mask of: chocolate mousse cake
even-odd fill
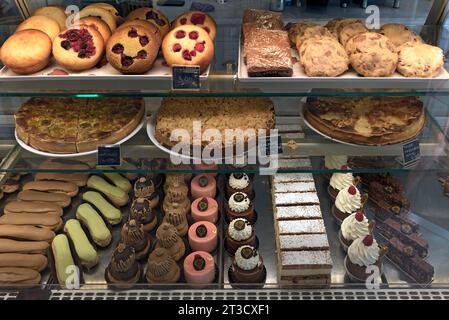
[[[389,251],[386,256],[395,264],[400,268],[418,283],[427,284],[431,282],[433,278],[434,274],[434,267],[425,260],[421,258],[413,246],[407,245],[403,243],[400,239],[394,237],[389,240]]]
[[[266,275],[264,271],[263,259],[262,258],[254,247],[248,246],[247,245],[239,248],[236,252],[234,257],[233,262],[230,268],[231,274],[231,281],[235,283],[249,284],[254,283],[259,283],[264,282],[264,278]]]
[[[293,74],[293,67],[291,50],[288,36],[288,32],[280,30],[269,30],[257,28],[251,28],[251,32],[245,32],[244,39],[244,55],[249,77],[291,77]]]
[[[255,230],[248,220],[241,218],[235,219],[229,223],[226,236],[225,245],[227,251],[232,255],[234,255],[238,248],[245,245],[248,245],[257,249],[256,245],[257,243],[257,239]]]
[[[228,198],[233,194],[237,192],[241,192],[247,194],[252,200],[254,197],[253,189],[252,187],[252,183],[248,175],[244,173],[231,173],[229,177],[226,189],[226,193]]]
[[[226,217],[228,221],[231,221],[238,218],[243,218],[247,220],[251,223],[255,223],[256,215],[254,210],[254,206],[247,194],[241,192],[237,192],[232,195],[231,196],[226,204]]]

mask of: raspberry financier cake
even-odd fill
[[[148,7],[143,7],[135,10],[130,13],[126,18],[126,22],[136,20],[141,20],[146,21],[152,24],[158,28],[162,36],[162,38],[169,32],[170,28],[170,24],[168,18],[159,10]]]
[[[215,40],[217,31],[216,23],[213,18],[206,14],[202,12],[196,11],[192,11],[184,13],[176,18],[172,23],[172,27],[175,28],[184,25],[193,25],[201,27],[209,34],[212,40]]]
[[[165,59],[169,66],[178,65],[199,65],[201,73],[205,72],[212,60],[214,55],[214,44],[208,33],[201,27],[190,25],[184,25],[171,30],[165,37],[162,44],[162,51]]]
[[[94,67],[102,57],[104,49],[104,41],[102,36],[95,28],[86,26],[81,26],[68,29],[59,34],[53,41],[53,54],[58,64],[72,71],[83,71]]]
[[[107,44],[106,53],[109,63],[116,69],[125,74],[138,74],[147,72],[151,69],[157,56],[160,45],[160,38],[156,30],[151,31],[148,29],[141,26],[133,25],[121,28],[112,35]]]

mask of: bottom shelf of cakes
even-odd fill
[[[449,227],[443,224],[444,210],[449,204],[449,198],[444,196],[436,173],[411,172],[398,175],[382,174],[362,174],[356,195],[369,194],[363,214],[352,214],[343,233],[337,216],[328,177],[306,173],[292,173],[267,176],[250,174],[186,175],[170,175],[154,174],[146,176],[110,174],[91,176],[87,174],[55,174],[55,180],[64,177],[81,185],[77,190],[64,189],[69,198],[46,192],[50,189],[69,187],[54,181],[35,181],[36,177],[29,175],[18,177],[18,187],[1,200],[0,235],[2,265],[0,269],[1,289],[28,288],[40,270],[40,284],[57,292],[64,287],[62,270],[71,263],[82,269],[80,289],[119,291],[130,289],[157,291],[193,289],[209,290],[288,289],[355,288],[366,289],[365,279],[360,279],[364,267],[357,267],[357,261],[369,261],[374,256],[372,263],[382,266],[380,274],[367,275],[368,283],[387,288],[413,287],[434,288],[447,286],[449,273]],[[342,234],[355,234],[364,228],[372,232],[373,238],[354,240],[361,255],[347,254],[343,248],[350,242]],[[16,263],[21,254],[39,254],[48,258],[48,268],[27,256],[26,263]],[[43,225],[56,231],[46,239],[36,228]],[[9,269],[17,279],[14,283],[4,281]],[[32,208],[34,201],[46,201],[41,209]],[[58,213],[55,201],[66,207]],[[390,251],[376,250],[387,246]]]

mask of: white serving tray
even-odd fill
[[[310,77],[306,75],[303,68],[299,62],[299,57],[297,49],[292,49],[292,56],[294,61],[293,68],[293,73],[292,77],[249,77],[247,67],[244,62],[243,53],[243,44],[240,39],[238,63],[238,81],[243,84],[254,85],[271,84],[269,85],[283,84],[283,89],[286,90],[285,83],[302,84],[306,87],[327,88],[332,88],[337,89],[345,84],[353,88],[393,88],[400,88],[421,89],[419,88],[436,89],[449,88],[449,72],[443,68],[438,76],[430,78],[405,77],[396,72],[390,77],[363,77],[359,75],[351,68],[341,76],[337,77]],[[304,88],[295,87],[300,90]]]
[[[95,154],[97,153],[97,149],[91,151],[76,153],[59,154],[46,152],[36,149],[22,141],[17,135],[17,131],[15,129],[15,137],[18,144],[24,149],[30,152],[40,156],[58,158],[69,158],[80,157]],[[114,143],[114,145],[120,145],[131,139],[133,137],[141,130],[146,120],[145,112],[141,121],[137,127],[127,136],[118,142]]]
[[[85,71],[77,72],[69,71],[57,64],[54,60],[44,69],[36,73],[28,75],[21,75],[17,74],[5,66],[0,71],[0,81],[11,80],[17,81],[36,80],[55,80],[62,81],[73,80],[77,81],[84,80],[153,80],[170,80],[172,77],[171,67],[164,64],[164,59],[160,57],[155,61],[153,68],[145,74],[133,75],[128,75],[122,74],[108,63],[100,68],[93,68]],[[49,75],[54,69],[60,69],[70,73],[67,75]],[[209,75],[210,67],[199,77],[201,81],[206,80]]]

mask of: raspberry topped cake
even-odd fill
[[[106,50],[107,57],[111,65],[116,69],[125,74],[139,74],[147,72],[152,68],[160,47],[160,38],[156,30],[153,32],[146,28],[136,25],[133,25],[121,28],[114,33],[108,42]]]
[[[86,26],[81,26],[68,29],[58,35],[53,42],[53,54],[56,61],[62,66],[73,71],[81,71],[89,69],[95,66],[100,60],[103,55],[104,47],[104,41],[102,35],[97,30],[92,27]]]
[[[343,221],[339,235],[339,239],[345,252],[355,239],[370,234],[374,228],[374,221],[369,222],[362,210],[358,210],[358,211],[352,214],[345,219]]]
[[[162,37],[163,37],[169,32],[170,28],[170,23],[167,17],[159,10],[148,7],[143,7],[137,9],[133,11],[126,17],[126,21],[138,20],[142,20],[147,21],[151,23],[157,27],[161,33]]]
[[[364,205],[368,198],[368,194],[361,195],[360,191],[354,185],[350,185],[339,192],[336,198],[335,203],[332,209],[332,213],[337,222],[340,223],[347,217],[358,210],[363,209]]]
[[[184,25],[193,25],[201,27],[209,34],[212,40],[215,40],[217,31],[216,23],[212,17],[203,12],[195,11],[191,11],[182,14],[175,19],[172,23],[172,27],[175,28]]]
[[[199,65],[201,73],[205,71],[213,59],[214,53],[214,45],[212,40],[208,33],[201,27],[192,25],[185,25],[173,29],[165,37],[162,44],[162,51],[166,61],[169,66],[176,65]]]
[[[339,191],[351,185],[353,185],[357,186],[361,178],[357,177],[355,179],[352,173],[353,172],[337,172],[332,174],[330,181],[329,188],[328,186],[328,191],[333,200],[334,199],[335,199],[338,194]],[[350,168],[346,166],[342,166],[341,169],[346,171],[351,169]]]

